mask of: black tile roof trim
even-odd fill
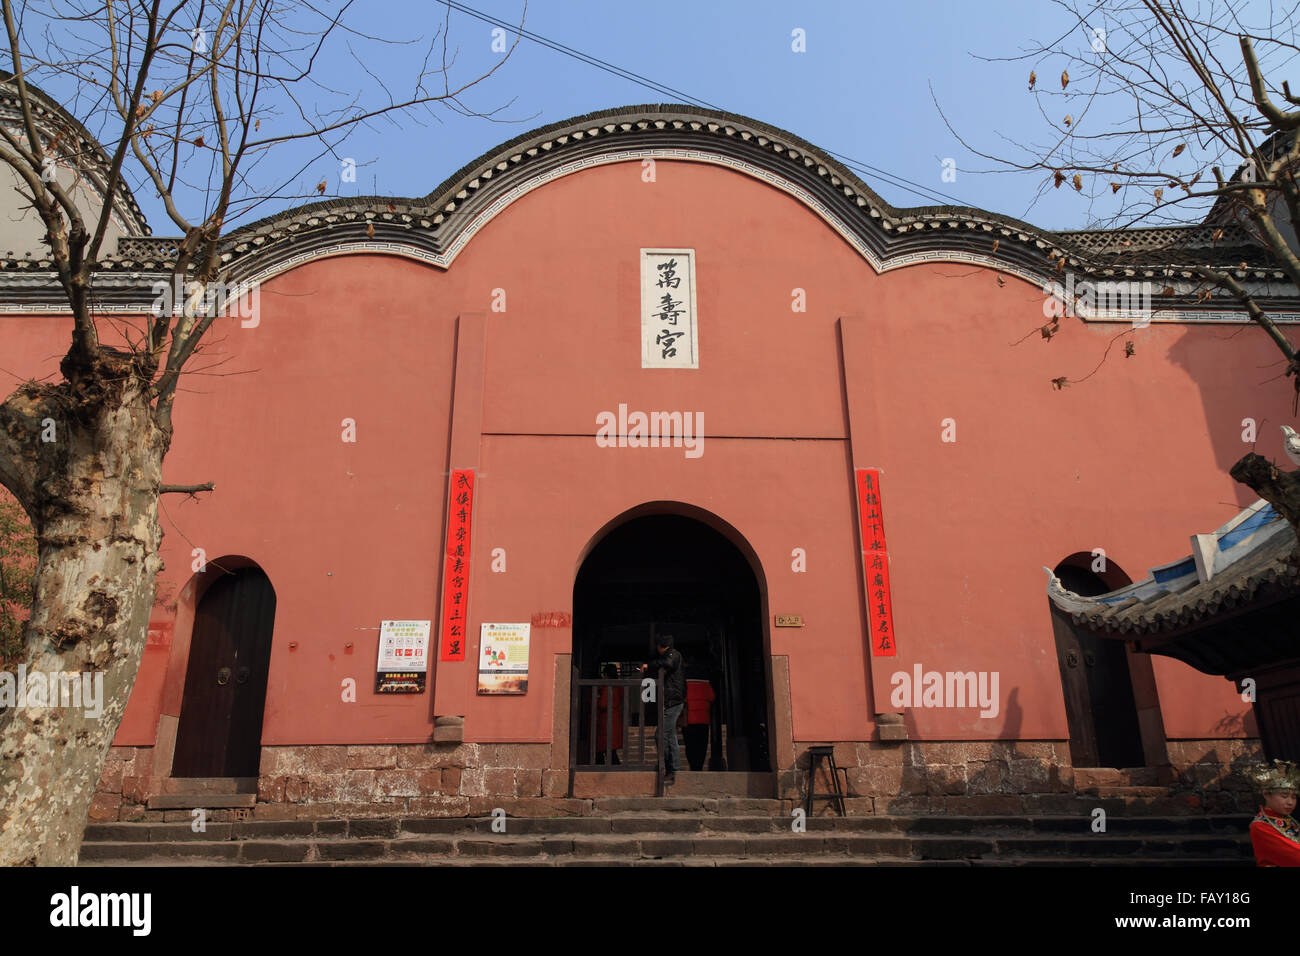
[[[109,168],[109,156],[103,147],[81,122],[54,99],[28,81],[26,86],[36,122],[48,129],[68,128],[76,135],[78,151],[92,161],[94,175],[92,180],[99,197],[104,197],[106,173]],[[124,181],[116,199],[116,213],[125,221],[129,233],[139,236],[151,236],[151,230],[129,187]],[[22,114],[20,97],[11,72],[0,68],[0,114],[19,120]]]
[[[1064,269],[1096,279],[1150,278],[1181,281],[1177,294],[1161,299],[1162,309],[1196,311],[1191,265],[1201,262],[1231,269],[1239,278],[1269,283],[1259,298],[1268,308],[1300,307],[1300,295],[1264,247],[1252,241],[1241,227],[1225,223],[1223,238],[1214,240],[1214,224],[1127,230],[1046,231],[1001,214],[959,206],[892,207],[850,171],[798,136],[740,115],[682,105],[667,104],[624,107],[585,114],[524,133],[466,164],[424,198],[354,197],[324,200],[285,211],[236,229],[223,240],[222,258],[237,277],[261,274],[279,264],[346,242],[401,245],[431,259],[446,257],[475,217],[517,184],[609,150],[692,149],[748,164],[799,186],[832,211],[885,267],[904,257],[950,253],[978,257],[1047,282],[1059,280]],[[102,271],[123,274],[123,286],[143,284],[168,269],[167,253],[175,237],[128,241],[117,257],[101,263]],[[0,260],[0,284],[7,284],[16,273],[26,273],[21,301],[38,301],[59,293],[53,282],[47,293],[29,280],[51,268],[49,260]]]
[[[1274,535],[1266,545],[1207,582],[1194,584],[1180,591],[1162,593],[1150,600],[1133,602],[1108,608],[1098,613],[1074,611],[1068,612],[1074,623],[1099,633],[1124,635],[1167,634],[1187,629],[1209,619],[1300,594],[1300,546],[1293,531]]]

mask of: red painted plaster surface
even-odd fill
[[[268,573],[278,597],[263,736],[264,745],[428,741],[435,695],[378,698],[372,689],[380,620],[437,619],[457,315],[487,314],[467,663],[435,665],[432,683],[456,682],[468,741],[549,741],[555,655],[571,652],[571,629],[534,628],[528,695],[484,698],[474,694],[478,624],[529,620],[542,608],[570,613],[577,558],[611,518],[646,501],[677,500],[709,511],[734,526],[761,560],[772,654],[789,655],[794,734],[801,741],[871,737],[870,666],[866,653],[852,467],[882,469],[899,657],[874,664],[893,670],[998,671],[1001,700],[996,719],[969,709],[915,709],[909,724],[920,739],[1068,737],[1042,566],[1099,546],[1134,577],[1189,552],[1188,534],[1214,529],[1253,498],[1225,474],[1243,452],[1241,419],[1261,421],[1257,451],[1279,455],[1278,423],[1289,420],[1288,385],[1275,377],[1276,352],[1255,328],[1154,325],[1122,337],[1088,381],[1057,392],[1050,380],[1091,373],[1120,327],[1065,319],[1052,342],[1030,333],[1044,322],[1040,288],[965,264],[925,264],[879,274],[813,211],[769,185],[714,165],[659,161],[656,183],[643,183],[639,161],[574,173],[525,195],[484,227],[447,271],[395,257],[361,254],[306,263],[264,284],[257,328],[219,321],[194,368],[222,364],[184,379],[165,473],[169,482],[215,481],[216,492],[196,501],[166,496],[163,581],[190,584],[192,550],[248,556]],[[641,370],[639,248],[694,248],[698,262],[699,370]],[[1245,705],[1226,681],[1157,657],[1155,672],[1168,737],[1238,736]],[[178,714],[192,614],[182,603],[169,653],[147,653],[117,745],[151,744],[159,712]],[[598,448],[595,415],[628,409],[704,412],[704,455],[687,459],[682,448]],[[37,376],[53,371],[67,339],[65,318],[0,317],[0,351],[7,369]],[[840,317],[858,325],[848,337],[850,381],[842,375]],[[804,628],[770,629],[771,612],[803,614]],[[941,442],[942,419],[955,419],[957,442]],[[807,573],[791,571],[793,548],[807,552]],[[493,548],[506,550],[506,573],[491,571]],[[343,702],[343,679],[356,679],[357,703]],[[356,420],[356,444],[340,440],[346,418]],[[807,312],[790,310],[796,288],[807,294]],[[494,289],[505,290],[506,311],[492,312]],[[858,419],[851,453],[846,408]]]

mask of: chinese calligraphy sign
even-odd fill
[[[641,300],[642,368],[698,368],[698,340],[697,335],[694,251],[689,249],[668,250],[656,249],[641,249]]]
[[[474,485],[474,470],[452,470],[447,529],[447,542],[443,583],[443,622],[440,661],[465,661],[471,526]]]
[[[889,563],[885,538],[879,469],[855,469],[857,492],[870,638],[873,656],[891,657],[897,654],[889,581]]]

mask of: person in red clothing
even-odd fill
[[[623,727],[624,687],[599,687],[597,698],[596,763],[604,764],[608,737],[609,748],[611,752],[611,765],[620,765],[618,751],[623,745]],[[604,666],[603,677],[616,680],[619,676],[616,665],[611,663]],[[608,735],[609,720],[607,716],[612,710],[612,736]]]
[[[1250,826],[1252,846],[1258,866],[1300,866],[1300,825],[1291,815],[1297,804],[1297,791],[1300,787],[1300,772],[1293,763],[1275,760],[1272,766],[1265,764],[1259,766],[1251,775],[1262,793],[1264,804]]]
[[[711,722],[711,704],[716,698],[709,681],[698,679],[688,679],[686,697],[687,723],[684,731],[687,760],[692,771],[698,772],[703,768],[708,745],[708,739]]]

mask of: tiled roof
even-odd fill
[[[1295,530],[1262,498],[1213,533],[1193,536],[1197,553],[1151,570],[1147,579],[1102,595],[1086,598],[1066,590],[1048,568],[1048,593],[1053,603],[1077,624],[1100,633],[1134,637],[1145,634],[1155,635],[1189,629],[1238,609],[1300,593],[1300,561]]]
[[[74,134],[75,142],[64,146],[65,150],[76,152],[79,157],[90,160],[89,167],[81,170],[93,183],[102,200],[104,185],[110,165],[108,155],[99,142],[80,121],[49,95],[28,81],[25,85],[38,129],[69,130]],[[117,194],[115,208],[128,232],[149,237],[151,229],[124,179]],[[22,115],[20,95],[10,72],[0,69],[0,120],[18,124]]]

